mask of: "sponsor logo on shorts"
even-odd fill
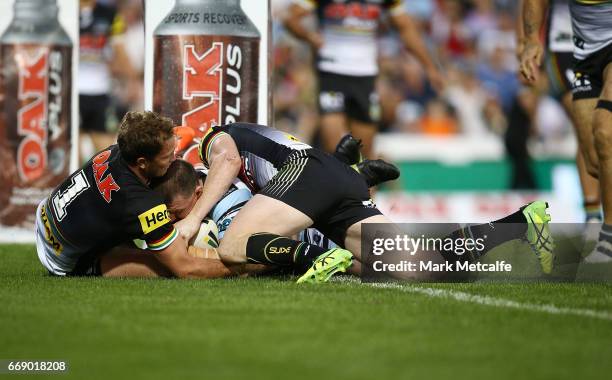
[[[47,215],[45,206],[42,206],[41,211],[41,219],[43,222],[45,230],[45,239],[52,247],[56,255],[60,255],[63,250],[63,246],[53,234],[51,230],[50,224]]]
[[[345,105],[345,101],[344,94],[339,92],[321,92],[319,96],[319,101],[321,109],[325,111],[332,112],[338,112],[343,110]]]
[[[170,222],[169,213],[165,204],[161,204],[150,209],[142,213],[138,216],[142,229],[143,233],[146,234]]]
[[[592,91],[592,87],[589,75],[584,74],[577,72],[576,71],[574,79],[572,83],[572,93]]]
[[[376,204],[370,199],[371,200],[363,201],[362,200],[362,205],[366,208],[376,208]]]

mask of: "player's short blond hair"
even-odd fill
[[[168,139],[174,137],[173,132],[174,124],[172,120],[161,116],[154,112],[148,111],[131,111],[126,113],[121,122],[119,128],[117,141],[122,156],[129,164],[135,164],[137,159],[141,157],[152,159],[161,152],[164,144]]]

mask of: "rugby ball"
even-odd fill
[[[218,248],[219,245],[218,230],[216,223],[210,218],[205,218],[202,223],[199,230],[195,237],[190,244],[198,248]]]

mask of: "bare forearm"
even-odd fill
[[[276,269],[276,267],[259,264],[235,264],[227,266],[233,274],[241,277],[255,275],[264,274],[271,271]]]
[[[525,40],[534,41],[539,40],[539,36],[548,6],[548,0],[525,0],[522,9],[523,15],[523,31]]]
[[[232,276],[244,276],[264,273],[273,269],[274,267],[258,264],[235,264],[231,265],[227,264],[223,264],[223,266],[211,267],[212,275],[219,274],[215,277],[226,277],[227,273],[226,268],[230,271]],[[216,249],[212,248],[201,248],[190,246],[187,251],[190,256],[204,259],[215,260],[221,263],[223,263]]]
[[[171,255],[157,254],[156,258],[171,271],[174,276],[181,278],[198,278],[207,279],[227,277],[233,274],[231,270],[220,260],[215,258],[206,258],[196,256],[191,253],[185,254],[175,254]]]
[[[203,188],[203,194],[198,200],[190,214],[194,216],[199,220],[205,218],[215,205],[223,196],[239,173],[241,162],[239,157],[226,158],[225,154],[215,158],[212,164]]]
[[[245,263],[243,264],[232,264],[234,265],[225,264],[232,275],[240,276],[244,276],[264,273],[275,268],[259,264],[249,264]],[[191,257],[203,258],[213,260],[222,261],[216,250],[212,248],[200,248],[192,246],[188,246],[188,252]],[[223,271],[218,272],[224,277],[226,273]]]
[[[212,259],[192,258],[193,264],[186,270],[177,274],[181,278],[211,279],[228,277],[235,274],[220,260]]]
[[[162,250],[156,251],[150,251],[150,254],[174,275],[179,278],[197,278],[206,279],[226,277],[233,274],[219,259],[210,259],[194,257],[189,253],[184,240],[180,238],[176,238],[170,245]]]
[[[520,47],[519,55],[521,76],[527,84],[535,84],[539,75],[541,65],[543,56],[543,46],[540,36],[540,31],[544,20],[548,5],[548,0],[524,0],[523,9],[523,27],[525,36]]]

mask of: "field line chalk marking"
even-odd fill
[[[550,304],[543,304],[525,303],[512,300],[481,295],[446,289],[439,289],[415,286],[411,285],[401,285],[394,283],[369,283],[364,285],[372,287],[388,289],[394,289],[409,293],[425,295],[430,297],[439,298],[452,299],[461,302],[465,302],[488,306],[530,311],[558,315],[571,315],[598,319],[612,321],[612,313],[589,309],[562,307]]]

